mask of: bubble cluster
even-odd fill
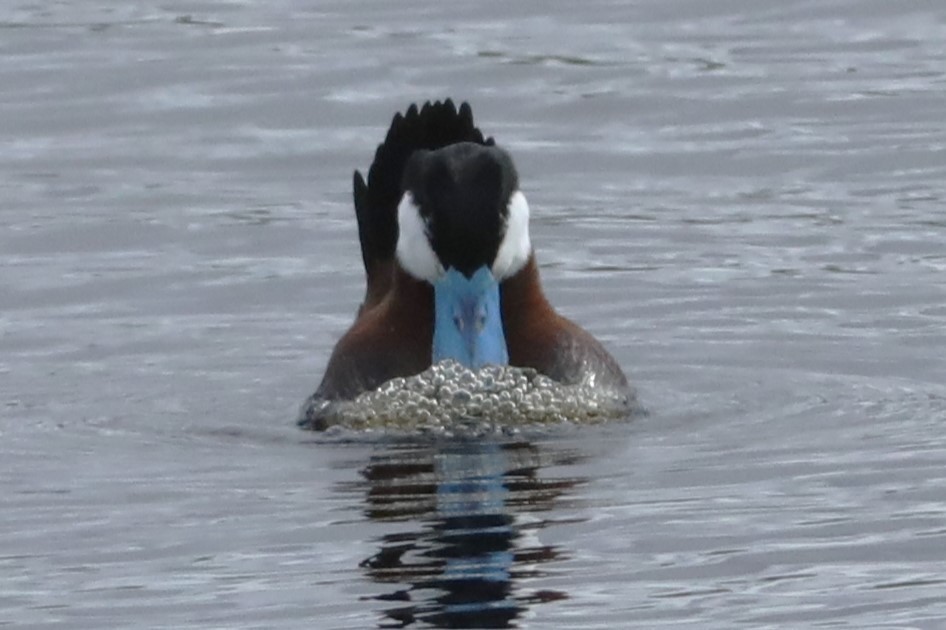
[[[526,426],[571,423],[579,424],[596,423],[625,418],[632,412],[633,394],[626,390],[603,390],[591,382],[565,386],[531,369],[506,366],[489,366],[473,371],[453,361],[444,361],[415,376],[393,379],[351,401],[324,401],[310,400],[302,410],[302,418],[315,428],[338,426],[354,430],[391,429],[445,433],[466,433],[509,432]]]

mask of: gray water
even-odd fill
[[[37,628],[368,628],[388,625],[550,628],[946,628],[946,123],[946,5],[878,0],[406,3],[202,1],[30,3],[14,0],[0,7],[0,624]],[[331,440],[293,427],[296,410],[317,383],[333,343],[351,321],[363,287],[350,194],[351,170],[367,167],[392,115],[412,102],[447,96],[470,101],[479,125],[512,152],[533,212],[532,234],[550,299],[604,341],[628,372],[650,414],[631,422],[490,441]]]

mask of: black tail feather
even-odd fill
[[[369,293],[374,274],[387,267],[394,256],[398,237],[397,209],[402,193],[403,171],[411,154],[420,149],[432,150],[460,142],[471,142],[487,145],[495,144],[492,138],[485,138],[480,130],[475,126],[470,106],[465,102],[457,109],[450,98],[443,101],[426,102],[420,110],[413,103],[404,114],[397,113],[393,118],[383,143],[378,146],[366,182],[360,172],[355,171],[353,179],[353,195],[363,259],[368,277]]]

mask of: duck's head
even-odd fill
[[[487,364],[507,364],[508,356],[502,321],[499,284],[522,269],[532,252],[528,229],[529,209],[525,197],[518,189],[518,177],[510,156],[500,148],[473,143],[459,143],[431,151],[417,151],[410,157],[404,172],[403,195],[398,208],[399,233],[396,250],[397,261],[408,274],[433,285],[435,310],[432,356],[434,362],[451,358],[468,367],[477,368]]]

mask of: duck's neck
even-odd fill
[[[530,313],[541,312],[551,308],[542,290],[538,268],[534,254],[532,254],[522,269],[502,282],[501,286],[503,290],[503,311],[504,317],[528,317]]]
[[[501,292],[503,321],[511,365],[535,367],[537,359],[533,356],[549,345],[547,334],[556,329],[555,323],[558,316],[546,298],[541,285],[537,263],[533,254],[522,269],[501,284]]]
[[[432,286],[428,282],[414,278],[399,266],[395,265],[392,281],[392,285],[386,297],[389,307],[394,313],[408,317],[420,328],[430,328],[432,332],[434,302]]]

